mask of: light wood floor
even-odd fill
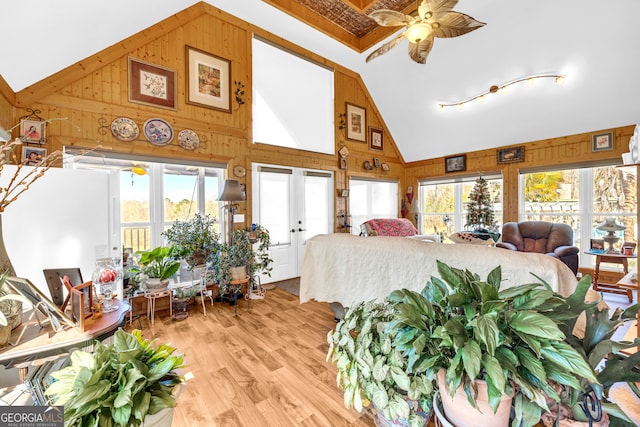
[[[347,410],[343,405],[342,391],[336,386],[336,368],[325,360],[327,350],[326,333],[336,325],[327,303],[309,302],[301,305],[297,296],[278,288],[268,291],[264,300],[252,300],[250,312],[244,299],[239,303],[238,316],[234,318],[234,307],[218,302],[213,307],[207,302],[207,317],[203,315],[201,305],[192,305],[189,318],[182,321],[172,321],[168,312],[157,312],[153,326],[142,316],[143,335],[147,338],[157,338],[159,343],[169,342],[185,355],[188,366],[183,372],[188,378],[179,397],[173,420],[173,427],[218,426],[284,427],[294,426],[374,426],[371,414],[360,414],[353,409]],[[128,329],[139,326],[135,321]]]

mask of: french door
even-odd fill
[[[252,164],[252,182],[253,194],[252,207],[254,221],[267,229],[270,233],[271,245],[269,249],[270,257],[274,260],[271,277],[261,276],[262,283],[284,280],[299,277],[306,241],[317,234],[329,234],[333,228],[333,176],[330,172],[263,164]]]

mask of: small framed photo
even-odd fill
[[[340,169],[342,170],[346,170],[348,165],[347,160],[345,157],[341,157],[340,160]]]
[[[349,197],[349,191],[351,190],[347,189],[342,189],[341,192],[340,196],[343,197]]]
[[[524,146],[514,147],[505,149],[501,149],[497,150],[497,163],[500,164],[516,162],[520,162],[524,161],[524,153],[525,151]]]
[[[592,152],[607,151],[613,149],[613,132],[606,132],[604,133],[596,134],[592,135]]]
[[[592,238],[591,240],[590,238],[590,251],[596,253],[604,253],[604,244],[605,244],[603,239],[596,238]]]
[[[177,98],[176,71],[172,69],[142,61],[135,58],[129,57],[128,62],[129,81],[128,90],[128,94],[129,102],[174,110],[177,110]]]
[[[23,119],[20,124],[20,137],[21,141],[28,143],[34,143],[43,144],[46,142],[46,138],[45,134],[46,130],[46,121],[42,120],[35,120]]]
[[[466,171],[466,154],[459,155],[446,157],[445,158],[445,171],[446,173]]]
[[[371,127],[368,128],[370,133],[369,138],[369,149],[377,151],[384,151],[383,130]]]
[[[347,118],[346,131],[346,138],[352,140],[362,142],[366,142],[366,112],[365,108],[346,102]]]
[[[231,113],[231,87],[230,83],[231,67],[230,61],[187,45],[186,47],[186,68],[187,75],[186,82],[187,86],[186,95],[186,102],[190,104],[213,109],[229,113]]]
[[[22,159],[21,164],[28,166],[37,166],[41,164],[43,159],[47,154],[47,150],[42,148],[23,146],[22,149]]]

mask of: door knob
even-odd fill
[[[293,228],[289,231],[292,233],[295,233],[296,230]]]
[[[299,228],[298,230],[299,232],[306,231],[306,229],[303,229]]]

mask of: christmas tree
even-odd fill
[[[470,193],[467,204],[467,222],[464,226],[475,230],[479,228],[489,229],[495,226],[495,217],[489,189],[487,181],[484,178],[480,177],[476,179],[475,185]]]

